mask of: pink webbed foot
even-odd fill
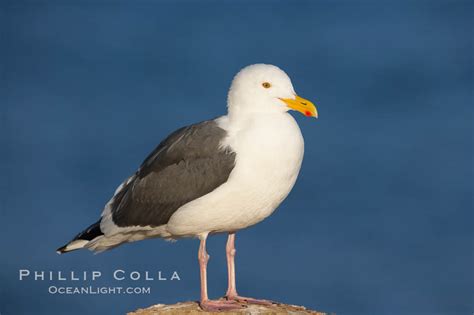
[[[230,301],[235,301],[241,303],[250,304],[263,305],[268,306],[276,304],[275,302],[269,300],[261,299],[256,299],[248,297],[244,297],[237,295],[233,296],[226,296],[227,300]]]
[[[199,303],[201,308],[205,311],[214,312],[233,310],[245,308],[245,306],[240,304],[238,301],[234,300],[227,300],[222,299],[218,300],[208,300],[202,301]]]

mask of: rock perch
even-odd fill
[[[246,305],[246,308],[234,310],[219,312],[220,313],[229,315],[230,314],[242,315],[243,314],[249,315],[260,314],[288,314],[297,315],[301,314],[324,315],[335,315],[335,313],[326,313],[307,309],[302,306],[290,305],[278,303],[269,306],[265,305],[258,305],[252,304]],[[158,304],[144,309],[140,309],[126,314],[129,315],[183,315],[181,314],[192,315],[196,314],[200,315],[211,314],[216,314],[216,312],[208,312],[202,310],[197,302],[181,302],[172,305]]]

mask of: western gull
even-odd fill
[[[260,222],[269,216],[287,196],[294,185],[298,175],[304,154],[304,141],[299,127],[288,111],[295,110],[309,117],[317,117],[318,113],[313,103],[296,95],[290,79],[286,73],[276,66],[264,64],[255,64],[243,68],[233,79],[227,98],[228,111],[227,115],[181,128],[171,134],[156,147],[133,175],[124,181],[104,208],[100,219],[56,251],[62,253],[84,248],[97,252],[108,250],[124,243],[157,237],[171,240],[186,237],[194,237],[200,240],[198,259],[200,267],[201,289],[200,306],[209,311],[234,309],[243,307],[243,303],[255,303],[266,304],[270,301],[242,297],[237,294],[235,282],[235,232]],[[228,288],[224,299],[209,300],[207,290],[207,265],[209,258],[206,248],[206,240],[209,234],[228,233],[226,248],[228,271]]]

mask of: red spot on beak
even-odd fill
[[[311,112],[309,111],[305,111],[305,115],[308,117],[311,116]]]

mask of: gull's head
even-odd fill
[[[296,110],[309,117],[318,117],[317,110],[313,103],[297,95],[296,94],[290,79],[286,73],[276,66],[264,64],[255,64],[243,68],[234,78],[229,91],[228,100],[229,113],[232,115],[259,113],[281,113],[290,110]]]

